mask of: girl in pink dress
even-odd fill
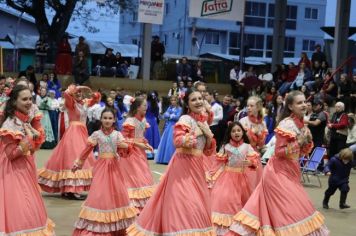
[[[133,223],[138,211],[135,207],[131,206],[126,187],[124,183],[120,165],[120,156],[117,149],[127,149],[129,145],[125,143],[122,134],[113,128],[116,121],[115,112],[107,107],[101,114],[101,118],[102,128],[94,133],[88,138],[88,142],[86,148],[82,152],[80,156],[76,161],[72,170],[75,171],[82,168],[83,164],[87,158],[93,151],[94,147],[98,145],[99,151],[99,159],[95,164],[93,170],[94,175],[92,184],[86,200],[82,207],[81,211],[79,215],[79,219],[75,224],[76,229],[74,231],[73,236],[95,235],[102,236],[111,236],[121,232],[124,233],[126,228]]]
[[[26,236],[43,235],[50,236],[54,235],[54,224],[47,216],[46,210],[37,183],[36,170],[34,164],[34,153],[41,145],[44,141],[44,132],[41,126],[40,119],[40,115],[32,119],[29,116],[32,105],[32,97],[31,92],[27,86],[18,85],[13,88],[5,109],[5,120],[0,129],[0,214],[0,235],[17,235]]]
[[[254,189],[251,189],[245,171],[249,169],[255,170],[260,155],[249,145],[249,141],[245,131],[239,122],[233,122],[228,126],[223,145],[217,157],[217,163],[220,167],[216,173],[212,177],[212,181],[216,181],[212,190],[212,220],[217,233],[217,235],[223,235],[228,232],[228,229],[233,221],[233,216],[242,209],[242,208],[247,201]]]
[[[265,122],[264,122],[262,113],[263,105],[261,98],[255,96],[251,96],[247,101],[247,110],[248,116],[242,118],[240,121],[246,132],[250,142],[250,144],[255,150],[259,153],[264,146],[265,142],[268,132]],[[248,177],[252,190],[257,186],[259,182],[262,177],[263,169],[262,165],[261,160],[257,160],[257,166],[256,170],[251,171],[250,169],[245,171]]]
[[[286,105],[279,124],[275,130],[276,138],[275,155],[269,160],[264,172],[262,179],[241,211],[234,216],[234,222],[231,226],[228,234],[236,233],[239,235],[260,235],[299,236],[323,236],[329,233],[324,224],[324,218],[314,207],[300,181],[301,175],[299,161],[299,157],[309,153],[313,147],[312,138],[310,131],[303,123],[303,117],[306,111],[305,97],[303,93],[299,91],[292,91],[286,98]]]
[[[88,135],[86,126],[87,110],[88,107],[100,100],[100,95],[95,92],[92,99],[87,101],[83,101],[82,96],[82,90],[90,90],[89,88],[81,86],[70,85],[64,94],[65,103],[65,107],[68,114],[69,122],[69,126],[66,130],[63,137],[53,151],[51,156],[47,162],[44,168],[40,169],[38,173],[39,177],[38,181],[43,191],[51,193],[61,192],[63,197],[74,199],[83,199],[83,197],[78,194],[84,191],[88,191],[92,180],[92,172],[91,168],[95,162],[92,154],[89,155],[88,161],[84,164],[82,169],[77,171],[74,174],[71,170],[73,163],[79,156],[82,150],[86,147]]]
[[[211,204],[209,191],[207,187],[203,162],[203,153],[209,156],[215,151],[216,146],[215,141],[207,123],[207,115],[203,115],[204,108],[202,96],[200,92],[189,90],[186,94],[184,100],[184,114],[175,125],[174,132],[174,142],[176,150],[164,176],[162,178],[154,194],[140,214],[136,222],[128,228],[127,232],[129,236],[156,235],[168,235],[172,236],[176,235],[193,236],[211,236],[215,235],[211,219]]]
[[[133,144],[133,146],[128,153],[127,158],[123,158],[121,161],[122,171],[128,191],[128,194],[132,204],[140,210],[144,207],[149,198],[152,196],[154,188],[154,183],[150,168],[149,167],[145,150],[153,151],[152,147],[148,143],[144,136],[145,131],[149,126],[145,118],[147,107],[147,103],[145,99],[141,97],[136,97],[133,101],[130,107],[129,116],[123,124],[122,133],[127,141]]]

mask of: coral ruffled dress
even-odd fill
[[[165,174],[161,180],[154,194],[140,214],[136,222],[128,228],[127,232],[129,236],[157,235],[162,235],[199,236],[211,236],[215,235],[212,225],[211,216],[211,204],[210,197],[205,178],[205,172],[203,164],[203,152],[209,156],[215,149],[215,141],[211,143],[210,147],[207,147],[205,138],[196,121],[191,115],[183,115],[177,123],[174,129],[174,143],[176,147],[176,151],[171,161]]]
[[[83,169],[79,170],[74,173],[71,170],[74,162],[80,155],[82,150],[86,148],[88,135],[86,126],[87,110],[87,105],[76,101],[73,97],[76,87],[71,84],[64,94],[65,100],[65,105],[69,120],[69,126],[64,135],[52,153],[44,168],[40,169],[38,173],[39,177],[38,181],[41,187],[45,192],[54,193],[58,192],[65,193],[79,193],[89,190],[92,178],[92,167],[94,163],[94,158],[92,154],[89,155],[88,161],[84,164]]]
[[[265,144],[265,140],[267,136],[268,132],[268,131],[265,124],[263,119],[261,118],[257,118],[251,115],[248,116],[241,119],[240,118],[240,122],[244,128],[247,133],[250,143],[251,146],[258,152],[262,149]],[[257,162],[257,169],[255,170],[246,170],[246,173],[249,179],[250,185],[251,185],[251,189],[254,189],[258,184],[262,177],[263,172],[263,168],[260,158]]]
[[[23,125],[29,121],[29,117],[17,112],[15,117],[6,119],[0,130],[0,224],[0,235],[7,236],[13,235],[30,236],[50,236],[54,235],[54,224],[47,216],[46,210],[38,187],[33,152],[29,149],[38,149],[44,140],[44,132],[40,124],[40,117],[32,119],[31,124],[33,128],[40,132],[40,136],[34,139],[25,135]]]
[[[216,181],[212,190],[212,218],[217,235],[223,235],[228,232],[228,229],[231,225],[233,221],[233,216],[242,209],[252,193],[254,189],[251,189],[248,178],[245,173],[248,169],[255,170],[259,159],[259,155],[250,145],[243,142],[243,140],[236,142],[232,140],[224,146],[217,156],[217,163],[220,167],[212,177],[212,181]],[[249,160],[250,164],[247,166],[244,162],[245,160]]]
[[[126,186],[127,186],[128,190],[129,197],[133,205],[139,209],[143,208],[148,200],[152,196],[154,189],[154,181],[148,163],[145,151],[137,146],[133,145],[128,154],[126,158],[121,159],[121,165]],[[123,125],[122,133],[125,138],[128,142],[134,143],[142,143],[146,144],[148,143],[144,136],[144,132],[149,126],[145,119],[146,118],[134,117],[128,117]]]
[[[135,207],[131,206],[126,187],[124,183],[119,157],[117,153],[118,143],[125,141],[120,132],[114,130],[106,135],[102,130],[95,132],[89,137],[87,146],[80,156],[79,160],[82,164],[92,152],[95,146],[99,146],[99,159],[95,164],[93,170],[93,181],[87,198],[83,205],[79,215],[79,219],[75,224],[74,236],[92,236],[96,235],[101,236],[110,236],[114,233],[125,229],[134,222],[136,216],[139,212]]]
[[[282,120],[275,131],[276,135],[276,141],[275,154],[269,161],[266,167],[261,181],[241,211],[234,216],[234,223],[231,225],[229,234],[237,233],[239,235],[259,235],[298,236],[306,235],[319,236],[323,236],[329,233],[324,224],[324,218],[314,207],[300,181],[301,175],[299,163],[299,157],[310,152],[313,145],[310,143],[298,144],[297,137],[305,135],[305,132],[310,132],[304,125],[302,120],[292,116]]]

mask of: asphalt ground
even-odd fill
[[[340,193],[338,190],[331,199],[329,205],[331,209],[325,210],[322,207],[322,201],[327,185],[327,176],[320,176],[322,184],[321,189],[318,185],[318,182],[315,176],[310,176],[311,183],[304,184],[304,186],[316,208],[318,210],[325,216],[327,226],[331,232],[331,235],[336,236],[356,236],[356,171],[353,170],[350,177],[350,187],[351,189],[348,196],[347,203],[352,206],[350,209],[342,210],[339,209],[339,197]],[[84,201],[68,200],[62,199],[59,194],[51,194],[43,193],[43,197],[46,205],[49,217],[55,222],[56,226],[55,230],[57,236],[70,236],[73,230],[73,226],[78,216],[82,202]],[[156,182],[158,182],[161,174],[165,171],[167,165],[159,165],[150,160],[149,164]],[[41,150],[36,153],[38,168],[43,167],[45,163],[51,154],[51,150]]]

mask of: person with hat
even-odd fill
[[[328,119],[326,113],[322,110],[324,110],[324,102],[321,100],[315,100],[312,106],[313,112],[310,117],[308,121],[307,119],[305,122],[310,130],[312,135],[312,139],[314,144],[314,147],[322,147],[324,139],[326,124],[327,126],[327,121]],[[324,162],[322,159],[318,168],[321,172],[323,170]]]

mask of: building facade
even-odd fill
[[[199,18],[189,18],[189,0],[165,0],[165,9],[163,25],[153,25],[153,35],[159,35],[166,48],[166,53],[184,55],[192,55],[194,56],[209,52],[233,55],[239,55],[240,49],[240,23],[231,21],[199,19]],[[324,32],[319,28],[324,26],[327,0],[288,0],[286,29],[285,48],[284,57],[299,57],[302,52],[307,52],[309,56],[313,53],[315,44],[323,44]],[[245,49],[247,49],[247,56],[255,57],[272,58],[272,46],[274,11],[274,0],[252,0],[246,1],[245,12]],[[141,40],[142,24],[137,22],[137,12],[131,13],[123,13],[120,17],[120,43],[130,43],[139,44]]]

